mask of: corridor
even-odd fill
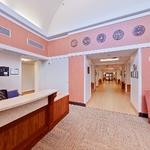
[[[135,110],[131,104],[130,101],[130,93],[126,93],[121,89],[121,85],[117,84],[113,81],[105,81],[105,82],[98,87],[97,87],[95,92],[92,94],[92,98],[89,101],[87,105],[87,107],[98,108],[104,110],[113,111],[123,113],[135,115],[137,115],[136,111]]]

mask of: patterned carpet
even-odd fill
[[[100,110],[99,109],[87,108],[76,106],[70,106],[70,111],[69,115],[64,118],[61,122],[36,145],[33,148],[33,150],[150,150],[150,124],[148,124],[146,119],[140,118],[135,116],[124,114],[112,112]]]

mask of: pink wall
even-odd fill
[[[77,57],[73,57],[69,58],[69,87],[70,101],[84,103],[84,56],[75,56]]]
[[[147,113],[148,112],[147,110],[145,98],[144,98],[146,90],[150,90],[150,48],[146,48],[142,49],[142,111],[143,113]],[[149,107],[150,109],[150,106],[148,106]]]
[[[83,51],[100,49],[105,48],[109,48],[113,47],[130,45],[134,44],[145,43],[150,42],[149,32],[150,30],[150,26],[149,24],[150,20],[150,16],[147,16],[118,23],[83,32],[71,35],[67,37],[61,39],[55,40],[48,42],[44,39],[26,30],[22,27],[16,24],[1,16],[0,17],[0,25],[8,28],[11,29],[12,33],[12,37],[11,38],[0,35],[0,43],[1,43],[12,46],[18,48],[23,49],[27,51],[46,56],[53,56],[66,54],[75,52],[79,52]],[[71,57],[69,63],[69,82],[70,100],[72,101],[76,101],[83,102],[84,94],[84,60],[83,56],[78,56],[80,57]],[[147,49],[143,49],[142,54],[142,64],[143,68],[142,69],[143,73],[142,77],[143,83],[142,82],[143,90],[143,96],[145,90],[150,90],[150,72],[148,72],[149,68],[150,64],[149,66],[148,56],[150,56],[150,50],[148,47]],[[27,38],[30,38],[44,45],[46,49],[42,50],[29,46],[26,44]],[[146,29],[145,33],[141,36],[134,36],[132,32],[133,32],[133,28],[138,25],[144,25]],[[124,38],[118,41],[114,40],[112,36],[115,30],[119,30],[117,29],[122,29],[125,33]],[[97,43],[96,38],[99,33],[104,33],[108,36],[105,42],[101,44]],[[84,46],[82,43],[83,38],[87,36],[91,37],[91,44],[88,46]],[[74,48],[72,48],[70,43],[72,39],[77,39],[78,41],[78,46]],[[147,112],[147,110],[145,106],[144,99],[143,100],[142,108],[143,112]]]
[[[0,25],[4,27],[9,28],[11,31],[11,38],[9,37],[5,37],[7,36],[0,35],[0,43],[1,43],[11,46],[21,49],[38,54],[40,54],[46,56],[48,55],[47,49],[48,43],[47,41],[32,33],[26,30],[18,25],[14,23],[13,23],[5,18],[1,16],[0,17]],[[27,45],[27,38],[29,38],[38,42],[43,45],[44,45],[45,49],[41,50],[42,49],[35,48],[31,46]]]
[[[48,45],[48,54],[49,56],[53,56],[62,55],[70,53],[69,43],[68,45],[69,38],[67,36],[66,38],[55,40],[49,42]]]
[[[10,28],[12,31],[12,37],[10,38],[4,36],[0,36],[0,42],[4,44],[8,45],[22,49],[35,53],[43,55],[47,55],[52,56],[61,55],[75,52],[79,52],[89,50],[114,47],[140,43],[145,43],[150,41],[149,36],[150,27],[149,24],[150,16],[147,16],[135,19],[132,20],[114,24],[83,32],[71,35],[67,37],[60,39],[48,42],[45,39],[41,38],[34,34],[28,31],[16,24],[1,16],[0,17],[0,25],[6,27]],[[31,38],[36,41],[44,45],[46,49],[42,50],[29,46],[25,43],[27,38]],[[145,35],[137,37],[132,34],[133,28],[138,25],[144,25],[146,29]],[[114,31],[119,29],[122,29],[125,33],[125,34],[124,38],[118,41],[114,40],[113,40],[112,36]],[[105,42],[100,44],[96,40],[96,38],[99,33],[104,33],[108,36]],[[91,37],[91,44],[88,46],[84,46],[82,43],[83,38],[87,36]],[[77,47],[73,48],[70,43],[73,39],[77,39],[79,43]]]
[[[69,53],[78,52],[89,50],[93,50],[105,48],[109,48],[113,47],[130,45],[135,44],[146,43],[150,41],[149,34],[150,28],[149,24],[150,20],[150,16],[146,16],[144,17],[143,17],[135,19],[129,21],[125,21],[120,23],[115,23],[117,24],[110,25],[87,31],[71,35],[65,38],[49,42],[48,48],[49,54],[49,56],[60,55]],[[138,25],[144,25],[146,29],[145,33],[141,36],[134,36],[132,32],[133,32],[133,28]],[[117,41],[112,38],[113,32],[119,29],[121,29],[123,30],[125,34],[123,39]],[[107,38],[105,42],[100,44],[96,40],[96,38],[99,33],[105,33],[107,36]],[[82,43],[83,38],[87,36],[89,36],[91,39],[91,44],[88,46],[84,46]],[[73,39],[77,39],[79,43],[77,47],[73,48],[70,43]]]

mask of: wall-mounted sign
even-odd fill
[[[84,42],[82,43],[86,46],[90,44],[91,43],[91,39],[89,37],[85,37],[82,42]]]
[[[9,67],[1,66],[0,67],[0,76],[9,76]]]
[[[75,39],[71,41],[71,47],[76,47],[78,45],[78,41]]]
[[[136,36],[140,36],[144,34],[145,32],[145,27],[143,25],[139,25],[135,27],[134,26],[133,35]]]
[[[131,78],[135,78],[138,79],[138,69],[136,64],[133,64],[133,71],[131,71]]]
[[[90,74],[90,67],[88,65],[87,69],[87,73]]]
[[[113,35],[113,39],[116,40],[121,40],[124,36],[124,30],[123,32],[120,28],[119,30],[116,30]]]
[[[19,75],[19,68],[11,68],[10,70],[10,74],[13,75]]]
[[[100,34],[98,34],[97,37],[97,41],[98,43],[102,43],[105,42],[106,38],[106,34],[102,33]]]

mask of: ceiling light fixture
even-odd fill
[[[105,62],[114,61],[118,61],[120,59],[117,57],[113,57],[115,58],[112,58],[100,59],[101,62]]]
[[[23,58],[21,58],[21,61],[26,62],[33,61],[31,59]]]

